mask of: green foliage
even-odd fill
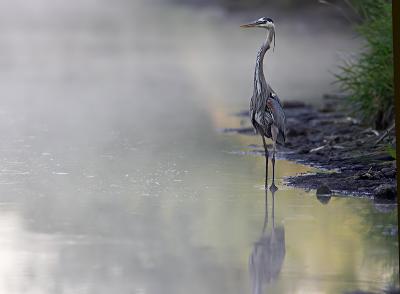
[[[357,114],[366,122],[372,124],[377,128],[385,128],[394,120],[394,100],[393,45],[392,22],[392,6],[391,1],[383,0],[354,0],[350,3],[358,13],[362,19],[361,24],[357,25],[356,29],[365,40],[367,44],[360,53],[357,59],[352,61],[347,61],[340,67],[341,71],[336,77],[342,88],[342,89],[350,93],[349,102],[355,114]]]
[[[396,150],[393,146],[389,145],[388,144],[386,150],[391,157],[395,159],[396,159]]]

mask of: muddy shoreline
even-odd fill
[[[337,109],[336,105],[342,104],[338,101],[342,98],[335,95],[325,95],[323,106],[318,108],[299,102],[291,102],[283,103],[287,118],[287,141],[284,147],[280,147],[277,156],[283,158],[323,169],[325,171],[314,174],[302,174],[284,179],[286,184],[306,189],[316,189],[325,193],[338,193],[348,195],[373,197],[377,199],[384,199],[393,200],[396,196],[396,160],[388,153],[387,146],[395,141],[395,132],[377,131],[363,125],[357,120],[347,115],[345,111]],[[247,135],[255,135],[251,126],[234,129],[225,129],[224,132],[232,132]],[[253,152],[263,155],[263,149],[261,145],[253,147]],[[248,112],[244,111],[236,115],[248,120]]]

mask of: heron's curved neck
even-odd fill
[[[268,35],[266,40],[263,44],[259,50],[257,54],[255,71],[254,76],[254,89],[257,93],[261,93],[264,87],[265,89],[266,85],[266,83],[264,74],[263,69],[263,63],[265,54],[270,47],[271,44],[274,37],[274,31],[273,29],[268,31]]]

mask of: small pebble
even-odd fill
[[[387,167],[389,168],[382,168],[382,170],[381,171],[383,175],[387,178],[395,178],[396,174],[396,170],[393,168]]]
[[[387,184],[383,184],[374,189],[374,195],[376,198],[383,199],[395,199],[397,196],[397,190],[396,185]]]
[[[327,185],[322,185],[319,187],[318,188],[316,192],[317,195],[327,195],[331,194],[331,191]]]

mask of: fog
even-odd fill
[[[263,223],[262,158],[255,156],[238,156],[237,151],[259,142],[254,138],[221,134],[217,129],[239,125],[240,121],[230,114],[247,108],[252,90],[252,76],[256,53],[265,37],[265,31],[241,31],[239,24],[265,15],[263,10],[253,16],[228,13],[213,6],[200,8],[157,1],[98,0],[72,1],[0,1],[0,211],[0,293],[189,293],[243,293],[251,290],[246,263]],[[382,262],[377,265],[372,259],[363,260],[378,247],[363,240],[366,227],[349,228],[351,237],[340,234],[342,225],[326,215],[316,199],[303,191],[285,188],[281,181],[284,176],[311,170],[304,166],[279,160],[277,173],[283,208],[276,213],[278,223],[288,217],[285,230],[287,250],[277,293],[289,279],[296,289],[344,289],[340,283],[342,272],[350,271],[349,282],[353,288],[380,289],[389,283],[397,265],[386,266],[397,252],[391,244],[384,248]],[[342,53],[358,47],[360,42],[347,24],[340,20],[310,10],[301,14],[272,13],[277,25],[277,44],[274,52],[268,52],[265,62],[267,78],[283,100],[302,100],[317,104],[323,93],[335,91],[332,74]],[[313,275],[327,268],[319,264],[324,223],[331,224],[343,243],[326,256],[327,260],[337,260],[336,278],[327,284],[313,284]],[[362,223],[361,216],[353,214],[352,207],[372,208],[368,201],[343,200],[354,206],[332,201],[332,209],[345,215],[344,219]],[[302,232],[311,225],[307,220],[319,217],[324,219],[309,240],[316,246],[315,255],[308,253],[310,242],[300,242]],[[347,247],[361,242],[360,253],[354,259],[336,258]],[[296,205],[303,209],[296,197],[315,208],[303,211],[292,211]],[[306,263],[311,279],[301,279],[299,274]],[[364,283],[364,276],[376,280],[373,284]],[[361,271],[354,270],[362,264],[368,266]],[[298,249],[289,246],[299,241]],[[384,271],[385,279],[379,280]]]

